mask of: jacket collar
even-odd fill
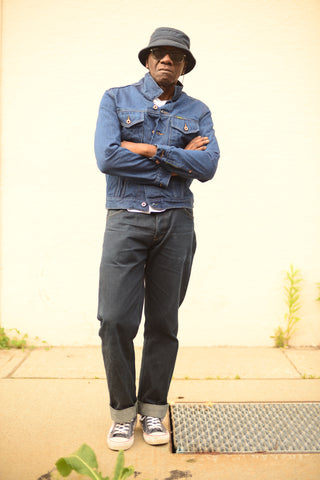
[[[163,92],[163,91],[148,72],[143,79],[143,84],[142,88],[144,96],[150,100],[160,97]],[[177,85],[176,85],[173,97],[171,101],[174,101],[178,99],[182,93],[183,85],[178,81]]]

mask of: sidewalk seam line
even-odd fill
[[[29,358],[32,352],[30,351],[31,352],[27,352],[25,356],[12,370],[12,371],[9,372],[8,375],[5,376],[4,379],[10,379],[14,374],[27,359],[28,358]]]
[[[285,351],[286,350],[282,350],[282,353],[289,362],[299,375],[302,379],[302,373],[301,373],[293,362],[287,355]]]
[[[190,381],[203,382],[224,382],[229,381],[240,383],[244,381],[248,382],[255,381],[263,382],[265,381],[269,382],[274,381],[311,381],[320,380],[318,377],[312,378],[303,378],[301,376],[297,377],[268,377],[262,378],[257,377],[236,379],[213,379],[197,378],[187,379],[189,380],[181,379],[176,379],[172,382],[186,382]],[[35,377],[29,376],[19,376],[11,377],[7,376],[7,377],[0,378],[0,381],[8,379],[13,380],[82,380],[101,381],[105,381],[106,379],[102,377],[57,377],[59,376],[52,377],[46,376],[48,377],[36,376]]]

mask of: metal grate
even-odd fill
[[[170,410],[173,434],[173,448],[176,453],[255,453],[259,452],[270,453],[313,453],[320,452],[320,403],[231,403],[201,404],[178,403],[170,406]]]

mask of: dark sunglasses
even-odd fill
[[[157,61],[161,60],[164,56],[169,55],[173,63],[177,64],[182,63],[186,56],[186,55],[179,51],[175,50],[169,50],[165,48],[154,48],[150,49],[150,52]]]

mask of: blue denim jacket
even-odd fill
[[[211,113],[206,105],[183,92],[181,83],[177,84],[173,98],[160,108],[153,104],[153,100],[163,94],[162,90],[148,72],[144,78],[135,84],[106,91],[101,101],[95,136],[95,153],[99,169],[106,174],[107,188],[106,208],[117,209],[135,209],[148,212],[150,206],[155,209],[193,208],[193,195],[189,188],[194,179],[204,182],[212,178],[216,170],[220,154],[212,123]],[[134,153],[120,146],[122,140],[152,144],[157,146],[157,152],[151,159]],[[209,137],[210,142],[205,151],[184,150],[184,147],[197,135]],[[172,173],[178,174],[172,177]]]

